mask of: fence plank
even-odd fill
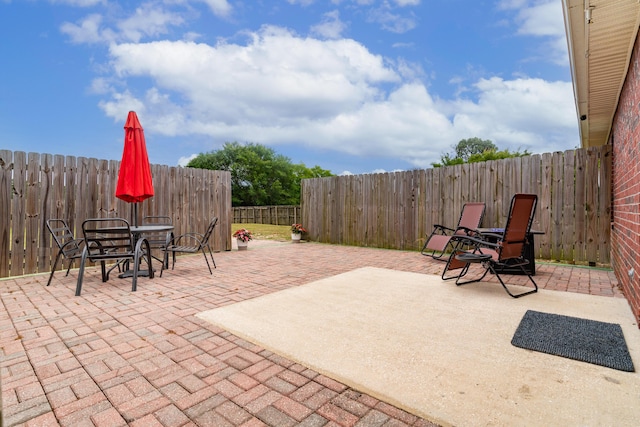
[[[13,156],[11,151],[7,150],[0,150],[0,219],[0,249],[0,277],[7,277],[10,273],[10,267],[11,241],[12,233],[11,229],[12,219],[12,214],[13,182],[12,174],[13,172]]]
[[[10,276],[22,275],[24,270],[24,261],[26,256],[25,249],[26,221],[26,204],[27,184],[26,186],[27,162],[26,153],[22,152],[15,152],[13,159],[13,189],[11,223],[12,227],[11,232],[11,242],[10,253],[11,257],[10,266]]]
[[[41,211],[38,217],[39,237],[38,242],[37,265],[37,270],[41,272],[50,270],[51,237],[46,225],[46,220],[54,215],[55,209],[55,203],[54,194],[55,190],[54,163],[54,159],[52,155],[48,154],[43,154],[40,158],[41,163],[40,176],[40,185],[42,186]]]
[[[552,154],[551,181],[551,216],[551,258],[558,261],[562,259],[562,244],[563,240],[562,235],[562,222],[563,202],[562,198],[563,194],[563,190],[562,179],[564,175],[563,170],[563,164],[562,153],[556,152]]]
[[[612,191],[610,183],[612,182],[612,151],[610,145],[605,145],[600,152],[598,189],[599,187],[598,214],[598,262],[605,264],[610,263],[610,233],[612,222],[612,209],[610,203],[612,199]]]
[[[598,200],[597,192],[599,176],[598,171],[598,166],[599,158],[597,149],[587,149],[587,160],[586,167],[587,187],[589,190],[596,189],[596,191],[588,191],[586,199],[585,208],[587,215],[587,241],[586,260],[591,265],[596,265],[598,249],[597,244],[597,234],[598,230],[597,219],[598,210],[596,205]]]
[[[574,259],[575,231],[575,179],[575,151],[568,151],[564,153],[564,160],[562,182],[562,199],[563,203],[562,210],[562,218],[559,227],[562,231],[562,259]],[[573,227],[564,227],[565,224],[569,225],[573,224]]]
[[[586,170],[586,150],[576,150],[575,155],[575,202],[576,206],[575,217],[575,226],[574,231],[575,249],[574,254],[575,260],[581,262],[586,261],[586,211],[583,206],[586,206],[586,187],[587,183],[585,174]]]
[[[24,241],[25,249],[24,268],[29,271],[38,272],[37,263],[39,236],[39,227],[38,216],[40,212],[40,205],[41,197],[40,192],[42,188],[40,184],[40,156],[36,153],[28,153],[27,167],[26,192],[26,205],[25,209],[26,233]]]

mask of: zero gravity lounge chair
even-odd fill
[[[477,282],[483,279],[489,271],[493,273],[510,296],[516,298],[537,292],[538,287],[532,277],[531,272],[524,268],[530,263],[524,254],[537,203],[537,196],[533,194],[516,194],[512,199],[506,225],[502,234],[487,233],[477,236],[456,236],[452,239],[455,243],[456,247],[448,260],[442,275],[443,280],[456,279],[456,285],[462,285]],[[534,288],[516,294],[512,293],[507,287],[500,275],[500,271],[505,267],[518,269],[529,278]],[[467,274],[472,263],[480,263],[485,271],[480,277],[469,280],[460,280]],[[449,271],[460,269],[457,275],[446,276]],[[461,247],[469,248],[463,251]]]
[[[455,229],[446,227],[439,224],[435,224],[432,232],[428,237],[421,251],[421,255],[430,256],[435,259],[441,259],[449,251],[453,249],[454,244],[451,240],[453,235],[463,235],[461,236],[473,235],[475,231],[480,225],[484,215],[485,207],[485,203],[466,203],[463,207],[458,223]]]

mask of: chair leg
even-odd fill
[[[48,287],[50,284],[57,266],[57,264],[59,260],[61,255],[62,255],[62,251],[59,251],[52,267],[51,273],[48,280],[47,285]]]
[[[102,281],[103,283],[108,281],[108,275],[109,275],[106,269],[106,264],[104,260],[102,260],[101,262],[100,260],[101,267]]]
[[[456,251],[454,250],[448,259],[444,269],[441,276],[443,280],[458,279],[466,274],[470,266],[470,263],[457,260],[455,256],[459,254],[464,253],[464,251]],[[449,276],[447,276],[447,272],[451,270],[456,270],[458,269],[463,269],[460,273]]]
[[[168,251],[165,249],[163,249],[163,254],[164,252],[163,259],[163,260],[160,273],[160,277],[162,277],[163,272],[165,268],[168,268],[168,262],[169,258]]]
[[[68,276],[74,260],[74,258],[73,258],[69,260],[69,264],[65,275],[66,278]],[[62,262],[62,267],[63,265],[64,259]]]
[[[81,292],[83,277],[85,266],[87,255],[86,248],[82,253],[80,269],[79,270],[76,289],[75,296],[80,296]]]
[[[212,274],[213,274],[212,270],[210,266],[210,264],[207,258],[207,257],[204,246],[203,248],[202,246],[201,250],[203,254],[209,270],[211,275]]]
[[[214,269],[218,269],[217,268],[211,249],[210,247],[207,243],[206,248],[208,249],[211,260],[214,266]]]
[[[483,264],[484,272],[480,277],[475,279],[463,281],[459,280],[466,275],[469,269],[471,263],[467,263],[463,270],[457,277],[455,282],[457,286],[460,286],[481,281],[486,276],[489,271],[491,267]]]
[[[152,260],[151,249],[148,241],[144,239],[140,239],[137,243],[135,249],[133,262],[134,266],[132,281],[132,292],[135,292],[137,289],[137,282],[140,264],[140,260],[144,259],[147,264],[150,279],[154,279],[154,273],[153,269]],[[142,249],[142,245],[144,245],[144,250]]]
[[[496,270],[492,265],[488,265],[492,272],[498,279],[502,286],[509,295],[513,298],[517,298],[534,293],[538,292],[538,287],[537,283],[533,280],[532,276],[526,272],[523,265],[518,266],[534,285],[534,289],[517,294],[513,294],[508,288]]]
[[[137,281],[139,269],[139,260],[140,262],[139,256],[139,252],[138,254],[137,250],[134,256],[134,262],[132,280],[132,292],[135,292],[137,289]]]
[[[146,242],[147,251],[146,254],[149,272],[149,279],[153,279],[155,274],[153,269],[152,260],[151,250],[150,246],[148,242]]]

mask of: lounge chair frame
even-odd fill
[[[480,202],[464,203],[456,228],[450,228],[439,224],[435,224],[433,230],[426,240],[420,253],[425,256],[430,256],[434,259],[439,260],[443,260],[444,255],[451,252],[455,246],[456,242],[451,240],[453,236],[472,236],[478,233],[476,230],[482,222],[485,210],[485,203]]]
[[[512,199],[506,226],[502,234],[488,233],[475,236],[455,236],[451,239],[455,242],[456,247],[449,257],[442,274],[443,280],[455,279],[458,286],[481,281],[490,270],[495,275],[506,292],[513,298],[517,298],[537,292],[538,286],[530,273],[524,267],[530,263],[524,255],[525,247],[529,242],[527,241],[537,204],[537,196],[533,194],[516,194]],[[504,267],[519,268],[528,278],[533,285],[534,289],[515,294],[510,291],[501,276],[500,271]],[[478,263],[483,266],[484,272],[480,277],[469,280],[461,280],[468,272],[472,263]],[[450,271],[460,269],[457,275],[447,275]],[[470,249],[460,249],[465,246]]]

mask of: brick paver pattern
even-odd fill
[[[296,286],[366,266],[440,275],[444,264],[414,252],[307,243],[253,241],[248,251],[227,251],[214,254],[218,268],[210,275],[201,255],[179,257],[175,269],[153,279],[139,278],[137,292],[131,292],[131,279],[120,279],[115,275],[102,284],[98,267],[86,270],[81,297],[74,297],[77,270],[57,272],[50,287],[46,287],[47,273],[0,280],[0,358],[4,426],[197,426],[277,426],[376,427],[436,425],[244,340],[195,317],[197,313]],[[623,298],[612,271],[539,263],[535,279],[541,288]],[[526,284],[526,277],[509,276],[509,283]],[[443,282],[442,286],[456,286],[450,282]]]

